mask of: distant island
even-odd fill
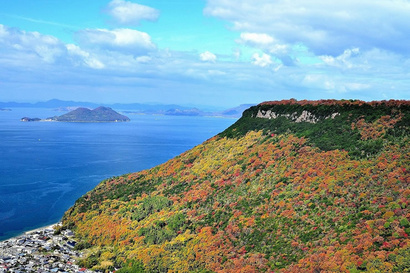
[[[39,118],[34,118],[24,117],[20,119],[22,120],[20,121],[26,122],[30,122],[41,121],[41,119]]]
[[[44,120],[37,118],[31,118],[25,117],[20,120],[22,121],[28,122],[33,121],[48,121],[71,122],[126,122],[131,120],[127,116],[119,114],[119,113],[108,107],[101,106],[93,110],[86,108],[81,107],[62,115],[58,116],[50,117]]]
[[[60,112],[67,112],[82,107],[92,109],[102,106],[109,107],[113,109],[121,109],[123,113],[131,115],[158,115],[181,116],[192,116],[197,117],[199,116],[214,117],[241,118],[242,112],[255,104],[244,104],[231,108],[223,110],[213,108],[203,109],[195,107],[172,104],[129,103],[99,104],[87,102],[66,101],[55,99],[43,102],[29,103],[7,102],[0,102],[0,109],[23,108],[46,108],[53,109]]]

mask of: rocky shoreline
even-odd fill
[[[37,229],[27,232],[22,235],[0,242],[0,272],[12,272],[16,273],[23,272],[34,272],[38,273],[47,272],[95,272],[84,268],[80,268],[75,262],[84,255],[79,251],[75,250],[76,243],[73,232],[69,230],[65,230],[56,235],[55,228],[59,223],[53,225]]]

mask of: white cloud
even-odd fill
[[[140,63],[148,63],[152,61],[152,58],[148,56],[140,56],[136,58],[136,61]]]
[[[341,77],[341,75],[336,75],[314,74],[306,74],[301,83],[301,84],[312,89],[314,89],[320,92],[320,90],[324,90],[330,93],[341,93],[341,94],[360,91],[368,89],[372,87],[372,85],[368,83],[363,83],[351,78],[347,77]]]
[[[204,13],[232,22],[232,29],[245,33],[262,33],[275,39],[280,44],[293,44],[302,43],[317,55],[327,55],[336,56],[342,54],[346,49],[359,47],[363,50],[369,50],[373,48],[378,48],[404,54],[409,55],[410,31],[410,1],[406,0],[366,0],[358,1],[354,0],[336,1],[312,0],[314,1],[296,0],[292,1],[282,0],[273,1],[269,0],[244,0],[240,1],[232,0],[208,0]]]
[[[123,28],[125,29],[116,29],[112,30],[102,29],[90,29],[82,30],[76,33],[76,37],[80,44],[87,47],[90,47],[122,52],[129,54],[142,54],[147,51],[153,50],[157,47],[152,43],[151,38],[147,33],[131,29]]]
[[[293,65],[293,58],[289,56],[292,50],[289,45],[281,44],[277,41],[271,36],[267,34],[263,33],[256,33],[244,32],[240,34],[240,39],[236,40],[237,43],[246,45],[247,46],[259,49],[267,54],[273,55],[276,58],[281,60],[282,64],[289,65]],[[253,56],[254,59],[258,59],[258,57]],[[261,64],[264,64],[263,60]],[[266,56],[263,58],[267,58]],[[258,61],[255,62],[259,63]]]
[[[258,54],[260,53],[254,53],[252,57],[252,64],[257,65],[255,66],[265,67],[270,65],[273,63],[271,59],[271,56],[264,53],[261,55]]]
[[[271,43],[254,43],[258,41],[270,41],[258,35],[243,35],[249,44],[253,41],[255,47],[264,49],[246,48],[239,44],[232,48],[238,59],[206,51],[201,53],[185,52],[156,49],[148,34],[127,29],[105,30],[107,29],[84,30],[77,33],[78,44],[65,44],[54,37],[0,25],[0,76],[1,90],[13,90],[13,96],[34,100],[38,99],[41,92],[50,96],[71,99],[81,99],[81,96],[93,99],[103,97],[107,100],[116,100],[129,101],[136,98],[148,101],[168,100],[176,102],[182,98],[186,103],[201,102],[224,104],[220,96],[232,103],[257,102],[265,100],[281,99],[285,96],[300,99],[343,98],[357,98],[367,100],[390,98],[408,99],[410,87],[408,79],[410,74],[410,59],[390,51],[377,49],[367,50],[351,47],[336,55],[324,54],[319,59],[307,47],[295,45],[287,49],[290,54],[294,54],[295,65],[288,65],[280,61],[278,56],[271,52],[279,45],[276,40]],[[0,93],[0,99],[10,99],[10,95]],[[75,94],[79,97],[68,98],[67,94]],[[316,60],[301,59],[307,56]],[[264,69],[254,69],[257,65]],[[247,33],[265,33],[256,31]]]
[[[71,64],[75,66],[84,66],[95,69],[101,69],[105,67],[95,54],[92,54],[76,45],[72,44],[65,44],[61,41],[53,36],[41,34],[37,32],[30,32],[22,31],[18,29],[0,25],[0,46],[2,49],[0,53],[0,61],[7,61],[9,66],[19,66],[29,68],[29,67],[38,66],[41,71],[41,64],[45,63],[49,65],[60,66],[66,66]]]
[[[263,45],[267,45],[271,44],[275,41],[274,38],[267,34],[263,33],[250,33],[246,32],[240,34],[240,41],[246,43],[250,43]]]
[[[83,50],[79,47],[73,44],[67,44],[66,47],[68,51],[68,54],[73,57],[75,64],[77,59],[77,63],[81,64],[85,64],[87,66],[91,68],[97,69],[101,69],[105,68],[105,65],[100,61],[96,58],[91,56],[92,55],[88,52]]]
[[[336,57],[326,55],[318,57],[323,60],[323,62],[327,64],[328,65],[342,68],[346,68],[348,69],[353,68],[354,65],[351,59],[356,56],[360,54],[360,49],[358,48],[352,48],[354,49],[349,49],[345,50],[342,54]]]
[[[351,82],[353,83],[346,83],[345,85],[348,90],[356,91],[359,90],[369,89],[371,86],[371,85],[363,83]]]
[[[269,52],[272,54],[279,56],[283,56],[290,52],[291,51],[289,47],[289,45],[281,44],[275,44],[269,48]]]
[[[206,51],[200,54],[200,58],[202,61],[209,62],[215,62],[217,59],[216,55],[208,51]]]
[[[273,71],[276,72],[278,72],[283,66],[283,64],[281,64],[277,65],[276,67],[274,67]]]
[[[9,33],[5,26],[1,24],[0,25],[0,39],[2,39],[8,35]]]
[[[0,25],[0,40],[2,47],[3,54],[9,50],[14,51],[30,55],[33,58],[37,58],[46,63],[53,63],[65,55],[66,51],[64,44],[59,40],[53,36],[45,35],[41,34],[37,32],[29,32],[21,31],[17,29],[7,27],[3,25]]]
[[[139,24],[141,20],[156,21],[160,15],[159,11],[153,8],[143,5],[133,3],[129,1],[119,0],[112,0],[108,5],[108,13],[115,19],[117,23],[124,25],[135,24]]]
[[[232,55],[235,60],[239,60],[241,56],[241,50],[238,48],[234,48],[236,49],[233,49]]]

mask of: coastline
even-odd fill
[[[5,239],[0,239],[0,243],[20,237],[24,235],[28,235],[31,233],[40,231],[48,229],[53,230],[54,230],[54,227],[58,225],[61,225],[61,222],[57,222],[57,223],[50,224],[43,226],[31,229],[30,230],[17,232],[13,234]]]
[[[53,230],[54,232],[54,228],[57,226],[63,224],[60,222],[59,222],[49,225],[37,228],[24,232],[22,235],[29,235],[36,232],[40,232],[46,230]],[[20,236],[15,236],[18,237]]]

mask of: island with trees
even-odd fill
[[[93,110],[86,108],[80,107],[74,110],[62,115],[58,116],[50,117],[46,119],[32,118],[25,117],[20,120],[25,122],[36,121],[48,121],[71,122],[126,122],[131,120],[127,116],[119,114],[119,113],[108,107],[101,106]]]

